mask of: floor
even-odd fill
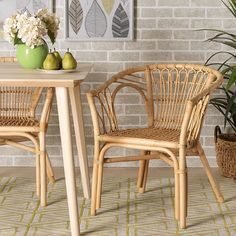
[[[18,177],[31,178],[35,178],[35,168],[31,167],[0,167],[0,177],[11,176]],[[104,175],[106,177],[120,176],[121,177],[128,177],[132,178],[137,176],[138,169],[136,168],[105,168]],[[149,173],[149,177],[155,177],[159,178],[160,177],[164,178],[167,177],[171,177],[173,176],[173,172],[172,168],[165,167],[162,167],[158,168],[150,168]],[[200,168],[189,168],[189,177],[190,179],[196,177],[201,177],[205,176],[205,171],[204,173],[203,168],[199,167]],[[64,172],[62,167],[56,167],[58,168],[54,168],[55,177],[60,178],[64,177]],[[212,168],[212,171],[214,175],[218,175],[217,168]],[[79,176],[79,168],[76,168],[76,175]],[[92,172],[91,168],[90,170],[90,174]]]
[[[96,236],[148,236],[152,235],[159,236],[194,236],[198,235],[205,236],[236,236],[236,181],[218,175],[217,169],[212,169],[215,175],[223,193],[225,198],[225,203],[221,204],[217,203],[208,181],[201,168],[189,168],[188,172],[189,174],[188,224],[188,228],[184,230],[179,230],[178,223],[174,218],[174,183],[173,174],[171,168],[150,168],[150,172],[147,185],[147,191],[143,194],[138,194],[136,185],[137,168],[106,168],[104,182],[102,198],[102,206],[95,217],[90,215],[90,200],[84,199],[81,189],[81,183],[79,175],[79,170],[77,168],[77,182],[80,219],[81,235]],[[70,232],[65,184],[63,172],[63,168],[55,168],[56,182],[48,185],[48,207],[41,207],[35,192],[34,168],[14,168],[0,167],[0,188],[1,192],[0,201],[0,236],[70,236]]]

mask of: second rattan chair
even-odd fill
[[[40,120],[37,119],[35,114],[43,89],[44,88],[18,87],[12,87],[8,86],[6,87],[0,86],[0,145],[8,145],[28,151],[36,154],[36,194],[40,197],[42,206],[46,206],[46,194],[47,190],[45,173],[46,171],[50,182],[54,182],[55,180],[51,165],[46,149],[45,137],[52,104],[53,94],[54,93],[52,88],[48,88],[43,108],[41,114]],[[12,57],[0,57],[0,63],[12,63],[16,61],[16,58]],[[34,146],[31,146],[21,143],[27,141],[31,141]]]
[[[210,68],[198,65],[174,64],[156,64],[143,67],[128,69],[115,75],[96,90],[91,91],[87,96],[91,112],[94,129],[94,156],[92,186],[91,215],[95,215],[101,203],[101,198],[103,171],[103,167],[104,163],[108,163],[134,161],[140,160],[140,165],[138,177],[138,184],[139,192],[144,192],[147,178],[148,164],[150,159],[161,159],[170,165],[174,168],[175,184],[175,218],[180,221],[180,228],[186,228],[187,204],[187,174],[186,155],[199,155],[217,200],[223,203],[223,198],[212,174],[207,160],[199,140],[202,125],[204,116],[209,100],[209,95],[222,83],[223,79],[222,75],[217,71]],[[118,96],[123,100],[128,99],[130,94],[136,93],[140,95],[139,105],[144,104],[147,123],[146,127],[130,127],[120,126],[118,112],[122,104],[116,105],[115,103]],[[126,156],[107,158],[104,157],[108,149],[120,147],[141,150],[141,155],[137,156]],[[124,102],[126,105],[130,102]]]

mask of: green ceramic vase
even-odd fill
[[[31,48],[25,45],[26,44],[21,44],[17,45],[16,56],[19,63],[22,67],[27,68],[33,69],[42,68],[43,63],[48,53],[48,47],[46,43],[45,44],[38,46],[34,48]]]

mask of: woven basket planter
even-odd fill
[[[217,126],[216,125],[214,134],[215,138],[215,144],[216,152],[217,162],[219,169],[219,173],[225,177],[236,178],[236,134],[222,134],[219,126]]]

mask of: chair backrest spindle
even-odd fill
[[[25,87],[5,86],[1,86],[0,89],[0,116],[3,117],[13,117],[15,118],[34,117],[36,108],[42,93],[43,88]],[[0,57],[0,63],[12,63],[17,61],[18,60],[14,57]]]
[[[149,83],[152,83],[152,91],[153,95],[154,107],[154,126],[157,127],[177,130],[181,127],[186,106],[186,101],[190,99],[200,92],[208,86],[207,81],[209,82],[209,73],[199,68],[195,68],[189,65],[185,66],[171,65],[151,65],[150,68],[150,75],[151,79]]]
[[[153,102],[154,114],[153,119],[154,127],[168,129],[179,130],[181,129],[185,113],[187,102],[204,90],[211,87],[212,83],[217,80],[220,75],[216,71],[204,66],[187,64],[188,65],[160,65],[150,65],[149,69],[151,80],[147,80],[147,83],[152,83]],[[198,141],[205,111],[209,101],[209,93],[198,104],[194,106],[189,123],[187,141],[189,145],[194,145],[194,143]]]

